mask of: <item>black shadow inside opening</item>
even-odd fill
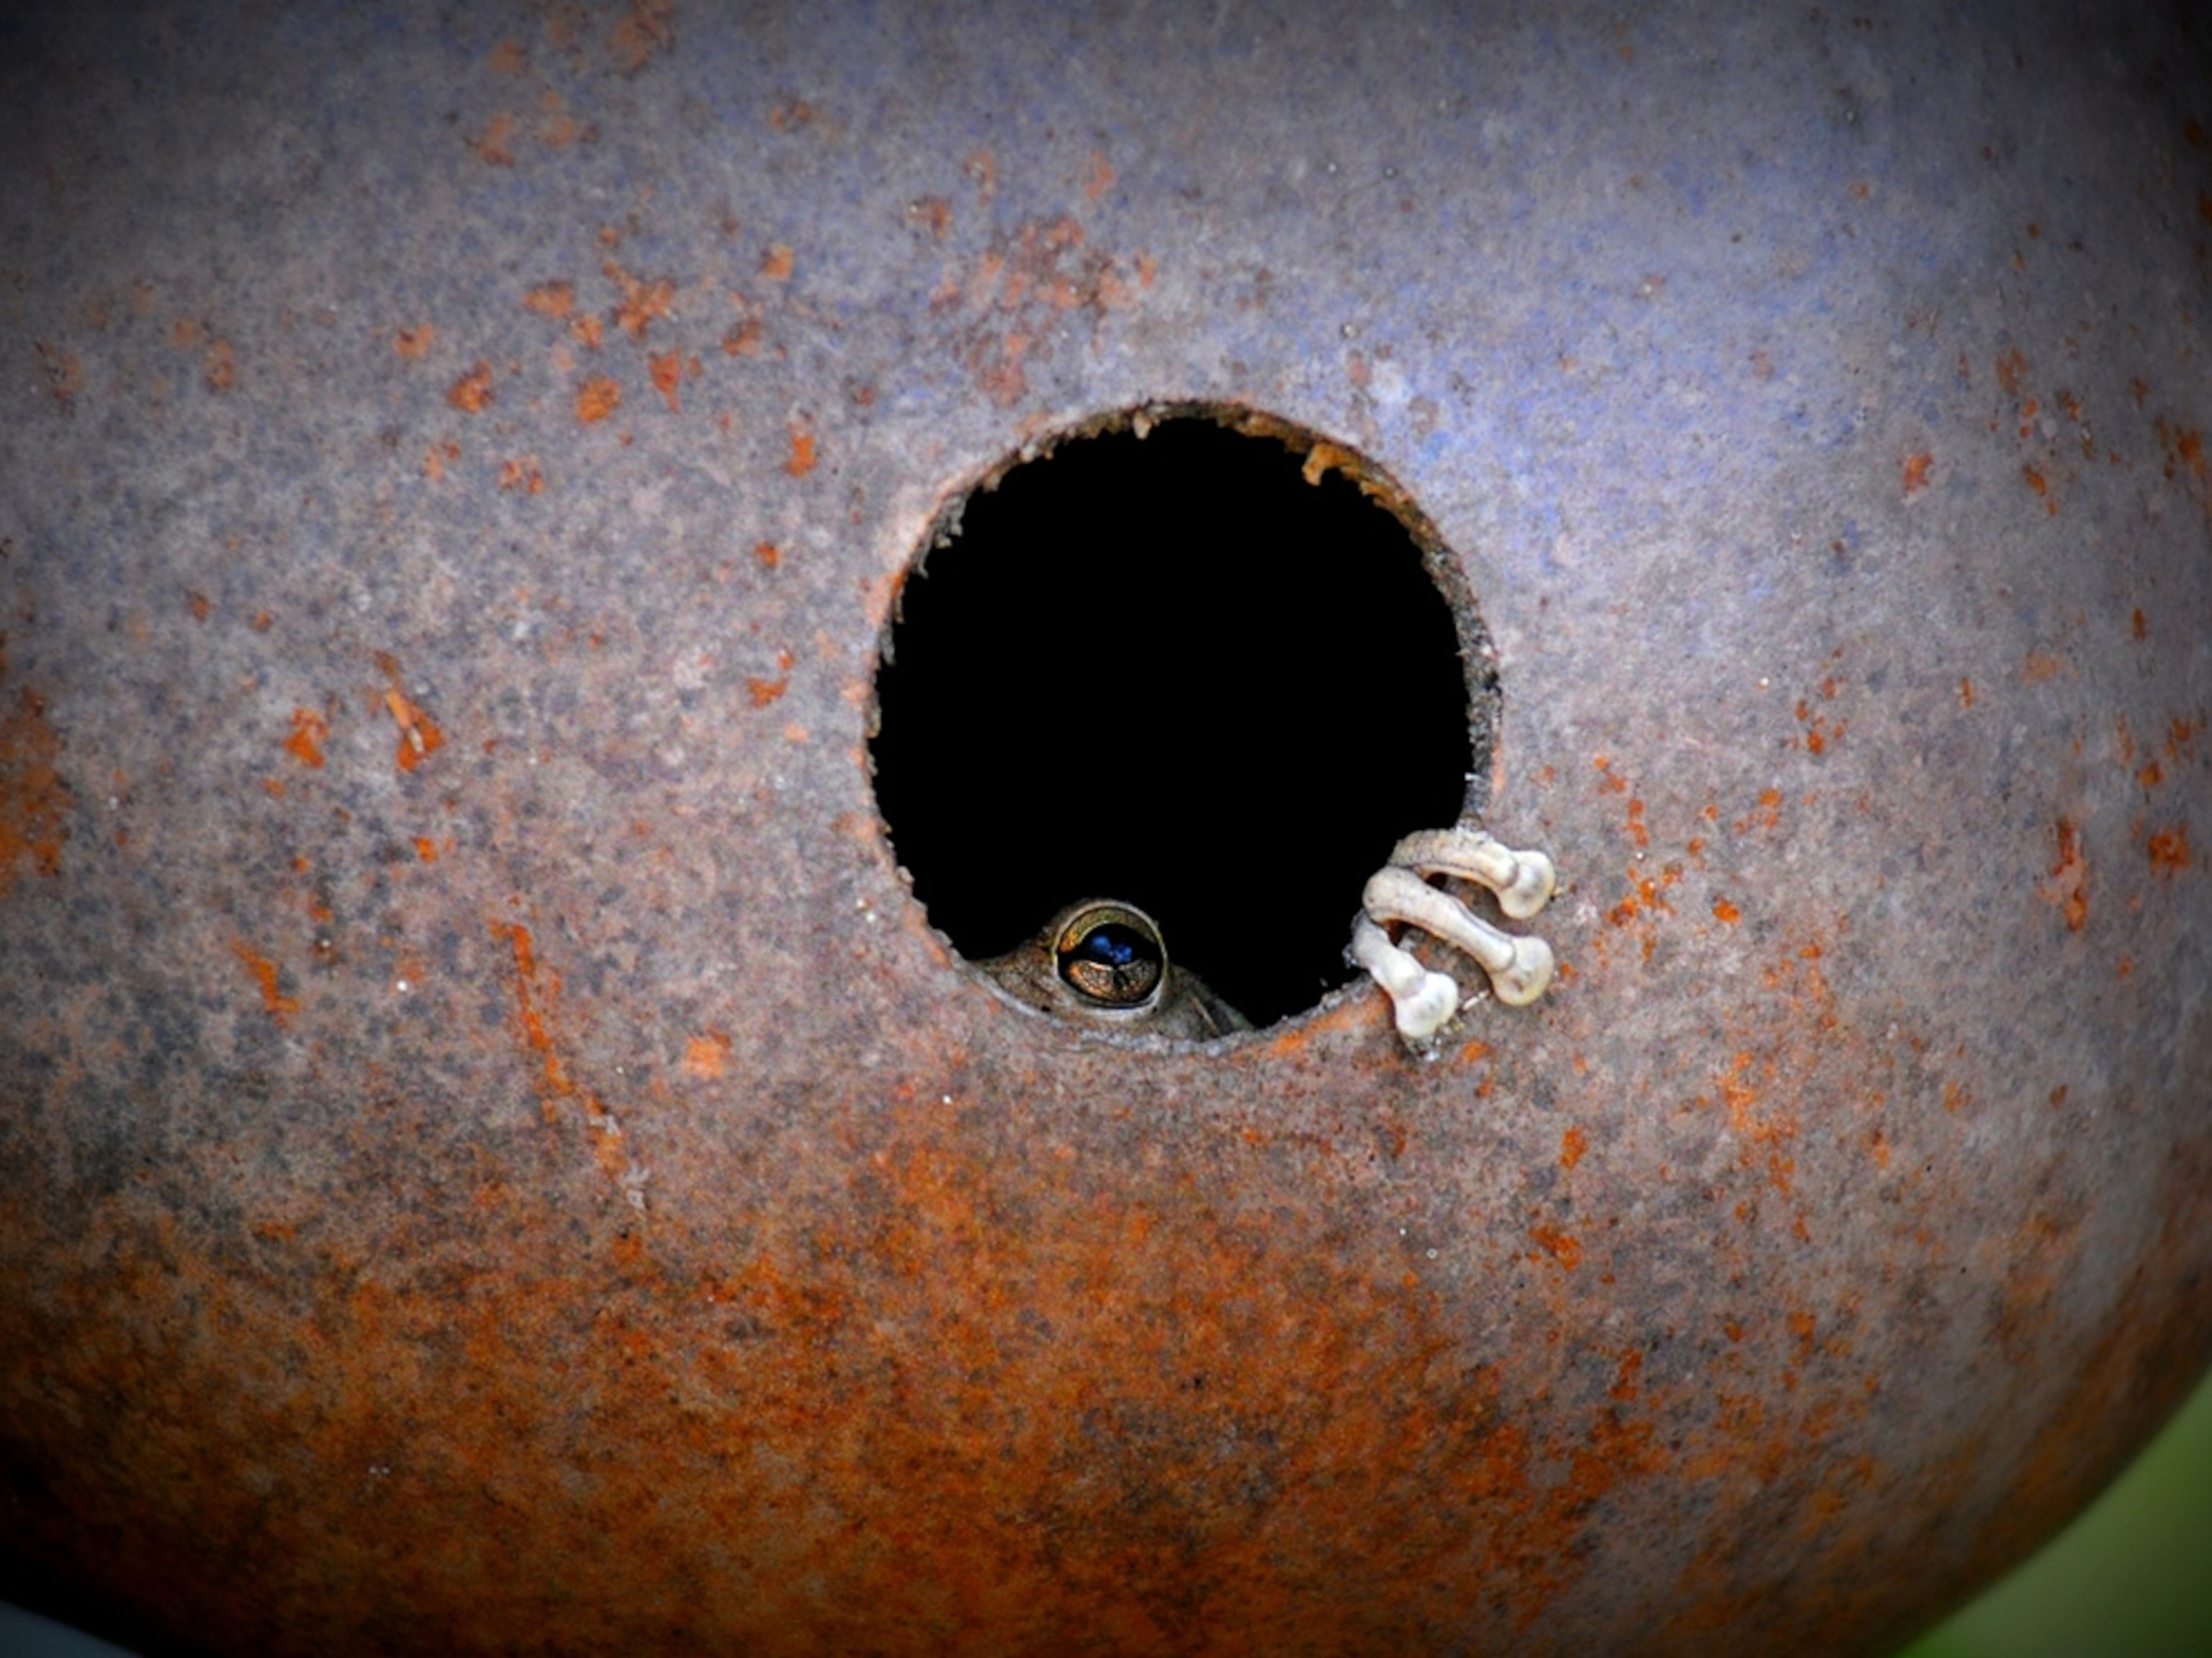
[[[1452,613],[1405,526],[1337,471],[1307,484],[1300,455],[1273,438],[1246,436],[1203,418],[1175,418],[1151,429],[1071,439],[967,500],[959,531],[907,582],[878,682],[879,729],[871,746],[878,800],[892,844],[933,923],[969,960],[996,955],[1035,933],[1065,904],[1091,896],[1130,901],[1158,920],[1171,960],[1196,972],[1257,1026],[1304,1010],[1351,976],[1342,955],[1364,883],[1403,833],[1457,820],[1474,754],[1468,679]]]

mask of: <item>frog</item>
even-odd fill
[[[1490,996],[1504,1007],[1523,1008],[1542,997],[1556,971],[1553,954],[1541,937],[1508,932],[1485,920],[1455,894],[1430,884],[1439,875],[1488,889],[1507,919],[1528,920],[1541,911],[1557,890],[1557,869],[1545,852],[1511,849],[1479,826],[1464,823],[1404,836],[1364,886],[1346,957],[1389,997],[1396,1031],[1406,1045],[1426,1058],[1468,1003],[1452,975],[1429,968],[1392,936],[1391,927],[1419,929],[1474,960],[1488,978]],[[979,969],[1016,1000],[1039,1011],[1103,1031],[1204,1042],[1252,1029],[1252,1022],[1189,970],[1170,961],[1158,923],[1132,903],[1094,897],[1066,906],[1030,939],[1003,955],[980,961]]]
[[[1005,954],[977,962],[978,968],[1014,999],[1039,1011],[1105,1032],[1206,1042],[1252,1028],[1250,1021],[1188,969],[1170,961],[1158,923],[1137,905],[1116,899],[1092,898],[1064,907],[1034,936]]]

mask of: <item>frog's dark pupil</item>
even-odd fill
[[[1121,923],[1108,923],[1092,929],[1078,944],[1075,952],[1102,965],[1117,968],[1127,966],[1141,956],[1151,954],[1142,936]]]

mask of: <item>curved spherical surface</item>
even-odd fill
[[[0,34],[0,1545],[134,1638],[229,1651],[1865,1651],[1909,1635],[2054,1530],[2165,1417],[2212,1351],[2212,788],[2211,45],[2186,9],[1682,8],[761,7],[583,0],[570,5],[70,9]],[[1556,865],[1551,989],[1527,1009],[1477,998],[1424,1060],[1363,975],[1289,1018],[1208,1044],[1110,1040],[1018,1005],[949,945],[902,877],[869,773],[875,673],[902,587],[949,503],[1054,433],[1190,408],[1317,436],[1309,469],[1350,468],[1432,532],[1479,738],[1470,816]],[[1251,793],[1253,845],[1378,785],[1371,767],[1331,759]],[[1328,650],[1267,666],[1285,683],[1387,681],[1400,642],[1348,611]],[[1209,731],[1208,709],[1143,710],[1166,743]],[[1224,886],[1255,879],[1236,835],[1203,850]],[[1075,815],[1041,788],[1032,835]]]

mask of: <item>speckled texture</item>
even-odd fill
[[[2090,7],[1601,9],[1261,7],[723,9],[638,3],[112,11],[0,30],[0,1537],[53,1581],[127,1595],[148,1628],[223,1651],[1862,1651],[1909,1633],[2049,1533],[2157,1426],[2212,1350],[2212,789],[2209,38],[2183,7],[2124,24]],[[1491,825],[1556,856],[1569,888],[1545,917],[1564,980],[1534,1011],[1481,1014],[1442,1062],[1408,1060],[1371,990],[1215,1053],[1131,1053],[1020,1016],[954,962],[900,884],[863,765],[872,655],[904,562],[943,496],[1032,436],[1151,399],[1243,401],[1364,448],[1456,547],[1497,649],[1503,700]]]

